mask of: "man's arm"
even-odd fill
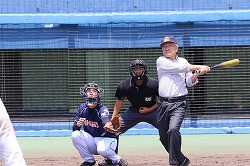
[[[210,71],[210,67],[206,65],[189,65],[188,68],[190,71],[201,70],[202,73],[203,71],[206,72]],[[202,75],[201,73],[200,75]]]
[[[112,118],[118,116],[119,116],[119,112],[122,107],[122,106],[124,102],[124,97],[120,100],[117,99],[115,103],[113,111]]]
[[[108,122],[104,125],[104,129],[107,131],[114,133],[118,133],[120,130],[119,112],[122,106],[124,101],[124,96],[120,101],[117,97],[117,99],[115,103],[113,112],[112,117],[109,122]],[[114,124],[115,123],[117,124]]]

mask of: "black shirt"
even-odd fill
[[[120,100],[124,97],[128,97],[126,98],[130,101],[131,105],[137,109],[138,109],[141,107],[150,107],[154,105],[157,101],[158,93],[158,81],[155,79],[150,77],[146,77],[146,78],[141,86],[137,86],[134,81],[130,78],[127,79],[121,82],[117,88],[117,90],[115,96],[119,100]]]

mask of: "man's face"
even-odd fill
[[[174,43],[172,43],[168,42],[170,43],[165,43],[162,47],[162,49],[163,55],[173,60],[174,59],[176,58],[176,53],[178,50],[178,45]]]
[[[132,68],[133,73],[137,76],[140,76],[142,74],[144,74],[142,73],[146,70],[145,69],[144,67],[134,67],[136,68]]]
[[[97,96],[98,92],[95,88],[89,88],[89,90],[88,88],[86,92],[87,96],[88,97],[93,98]]]
[[[98,93],[98,91],[94,88],[89,88],[88,90],[87,88],[86,94],[89,99],[88,103],[88,107],[91,108],[95,108],[97,106],[98,102],[93,98],[97,97]]]

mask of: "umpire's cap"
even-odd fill
[[[177,44],[177,40],[172,36],[167,36],[163,38],[163,39],[160,43],[160,47],[161,47],[166,43],[173,43]]]

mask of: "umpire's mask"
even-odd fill
[[[143,80],[147,77],[146,76],[148,69],[148,67],[146,63],[142,60],[137,59],[135,60],[131,63],[129,67],[130,75],[131,75],[133,80],[135,81],[136,80]]]

